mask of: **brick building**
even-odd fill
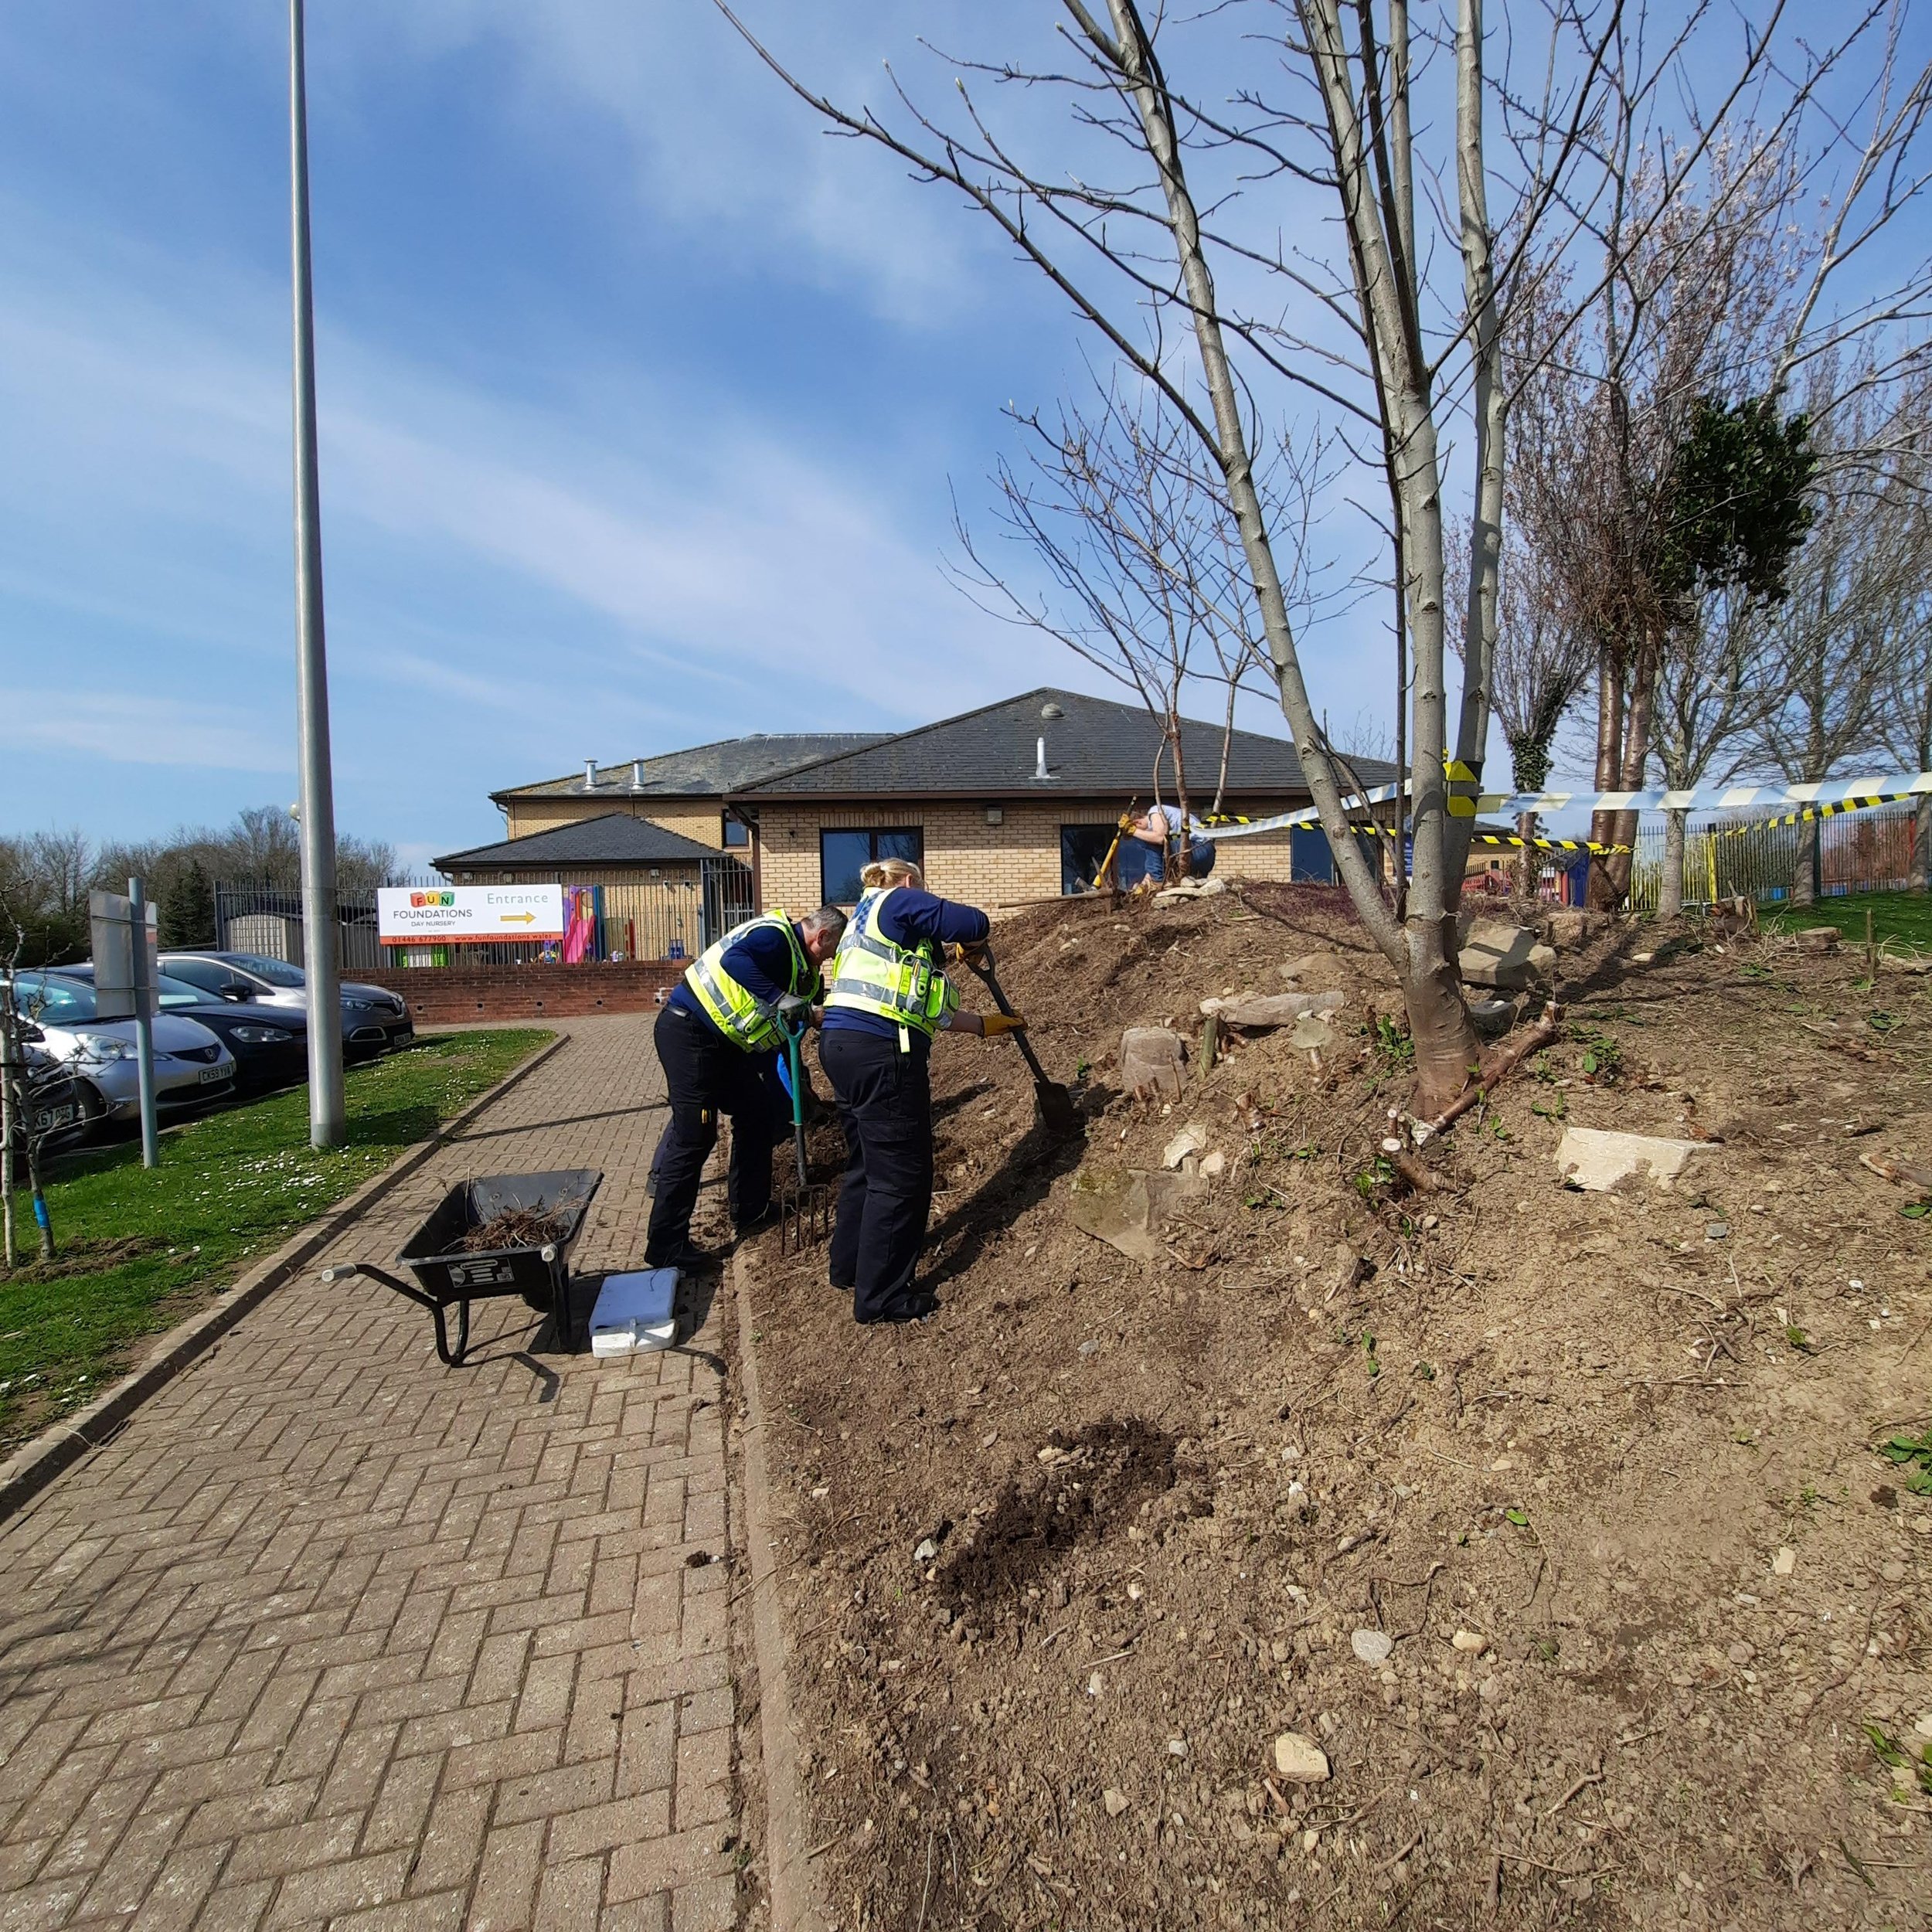
[[[713,859],[743,863],[748,903],[800,911],[825,900],[851,903],[865,861],[891,853],[919,861],[934,891],[995,910],[1083,889],[1097,873],[1123,811],[1154,798],[1174,799],[1174,777],[1156,726],[1141,707],[1069,691],[1046,687],[905,733],[747,736],[515,787],[491,794],[505,814],[509,840],[436,862],[440,870],[521,868],[526,855],[561,879],[571,863],[560,859],[562,828],[595,825],[597,849],[612,853],[630,822],[660,828]],[[1228,741],[1225,811],[1253,818],[1304,807],[1310,797],[1292,744],[1283,738],[1236,730]],[[1314,828],[1224,842],[1216,862],[1220,876],[1281,879],[1331,876],[1326,841]],[[1199,812],[1213,799],[1224,745],[1221,726],[1189,721],[1182,736],[1191,805]],[[1363,784],[1386,783],[1390,768],[1366,760],[1355,767]]]

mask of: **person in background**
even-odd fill
[[[866,866],[860,876],[863,890],[832,964],[820,1038],[820,1063],[839,1103],[849,1155],[830,1249],[828,1274],[832,1286],[854,1292],[854,1318],[862,1324],[921,1320],[937,1309],[937,1299],[914,1281],[932,1198],[934,1162],[928,1058],[934,1032],[946,1029],[991,1036],[1024,1026],[1022,1019],[963,1013],[943,966],[946,948],[983,954],[990,926],[984,912],[929,894],[919,867],[903,859],[885,859]]]
[[[814,1018],[823,989],[818,967],[834,954],[846,927],[844,913],[827,905],[797,923],[779,910],[739,925],[709,948],[690,967],[659,1014],[653,1036],[666,1082],[670,1120],[652,1167],[655,1182],[645,1265],[693,1270],[711,1259],[691,1242],[690,1224],[705,1164],[716,1142],[718,1115],[730,1114],[733,1124],[727,1196],[733,1223],[741,1234],[764,1219],[770,1210],[772,1149],[783,1134],[771,1056],[781,1043],[779,1013]]]
[[[1166,882],[1169,852],[1179,856],[1184,829],[1189,834],[1188,876],[1204,879],[1213,869],[1216,856],[1213,844],[1199,821],[1188,819],[1177,806],[1156,804],[1139,818],[1124,820],[1121,828],[1124,835],[1117,859],[1117,876],[1120,890],[1131,890],[1145,879],[1152,880],[1157,886]]]

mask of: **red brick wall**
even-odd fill
[[[413,1022],[419,1029],[467,1022],[654,1011],[683,974],[682,962],[648,961],[576,964],[484,965],[471,967],[355,969],[352,977],[399,994],[406,999]]]

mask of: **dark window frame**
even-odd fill
[[[923,871],[924,857],[923,825],[869,827],[820,826],[821,903],[850,905],[856,903],[857,891],[844,896],[834,891],[835,885],[858,884],[858,867],[845,877],[835,878],[828,862],[827,841],[835,838],[866,841],[867,856],[859,862],[861,866],[886,856],[908,857]],[[896,850],[879,851],[879,842],[883,839],[910,842],[911,852]]]
[[[1077,879],[1090,890],[1094,878],[1117,830],[1117,821],[1064,822],[1058,825],[1061,868],[1061,893],[1063,896],[1078,896],[1073,882]],[[1069,835],[1099,834],[1097,838],[1077,841],[1093,847],[1091,867],[1077,869]]]
[[[752,843],[751,829],[748,823],[726,811],[721,817],[722,850],[738,851],[748,849]]]

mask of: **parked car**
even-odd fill
[[[26,1101],[31,1132],[43,1138],[43,1145],[51,1150],[82,1137],[105,1112],[104,1103],[96,1090],[48,1053],[44,1045],[28,1043],[22,1049],[27,1066]],[[19,1173],[26,1172],[23,1162]]]
[[[236,1062],[238,1092],[259,1094],[301,1082],[307,1077],[306,1015],[300,1009],[215,998],[198,987],[163,972],[157,982],[160,1009],[198,1022],[221,1038]],[[93,985],[94,969],[90,963],[50,969],[59,975]]]
[[[303,969],[284,961],[244,951],[209,951],[164,953],[160,960],[163,971],[223,1000],[257,1002],[280,1007],[304,1008],[306,981]],[[340,986],[345,1053],[347,1058],[366,1057],[409,1043],[414,1034],[405,1002],[398,996],[379,987],[345,981]]]
[[[99,1097],[99,1115],[117,1121],[138,1120],[139,1101],[135,1023],[131,1020],[99,1020],[94,988],[81,980],[55,972],[19,971],[0,986],[27,1026],[27,1043],[42,1046]],[[163,1012],[151,1022],[157,1114],[176,1114],[233,1094],[237,1070],[233,1056],[218,1036],[193,1019]]]

